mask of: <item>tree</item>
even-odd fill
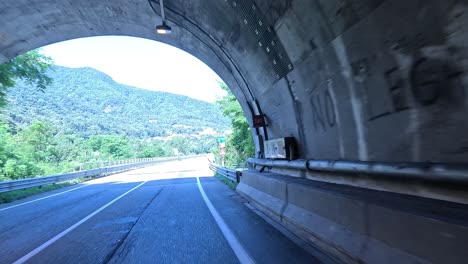
[[[13,134],[12,136],[9,126],[0,121],[0,181],[7,180],[31,177],[32,176],[43,174],[43,170],[32,162],[26,156],[31,153],[36,153],[30,149],[32,148],[23,148],[29,143],[22,140],[16,143]]]
[[[126,136],[114,135],[99,135],[91,137],[88,141],[88,144],[92,150],[97,154],[101,155],[101,158],[123,159],[132,157],[132,153],[129,140]]]
[[[226,140],[226,155],[225,162],[226,166],[232,166],[238,163],[245,162],[247,158],[254,156],[255,151],[251,134],[249,124],[239,103],[229,88],[225,83],[221,82],[220,83],[221,88],[227,92],[227,95],[216,102],[222,110],[224,115],[230,119],[233,129],[233,133],[228,136]]]
[[[173,154],[167,154],[169,151],[163,148],[163,147],[160,142],[145,142],[143,141],[139,144],[137,152],[136,150],[137,156],[137,158],[146,158],[157,157],[161,157]]]
[[[33,177],[34,176],[43,174],[43,170],[36,165],[34,163],[22,160],[12,159],[8,159],[5,164],[3,171],[4,175],[9,179],[17,179]]]
[[[45,73],[49,69],[52,62],[51,58],[41,54],[38,50],[34,50],[21,55],[20,55],[6,63],[0,65],[0,108],[6,104],[5,97],[8,88],[14,87],[18,79],[23,81],[30,85],[36,86],[39,90],[43,91],[46,87],[52,83],[52,79]]]
[[[35,162],[45,162],[56,161],[56,158],[54,154],[54,149],[57,144],[55,141],[54,135],[56,134],[52,127],[49,124],[38,121],[36,121],[27,128],[23,130],[17,135],[18,141],[18,148],[22,150],[22,156],[26,158],[27,160]]]
[[[0,181],[3,179],[2,175],[4,175],[3,171],[3,167],[11,156],[10,150],[11,140],[11,136],[8,132],[8,126],[4,124],[0,121]]]

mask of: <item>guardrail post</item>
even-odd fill
[[[242,172],[240,171],[236,171],[236,182],[239,183],[240,183],[241,175],[242,177]]]
[[[255,164],[252,163],[247,161],[247,166],[249,170],[254,170],[255,168]]]

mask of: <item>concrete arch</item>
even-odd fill
[[[108,1],[4,0],[0,5],[0,60],[4,61],[26,51],[55,42],[74,38],[101,35],[127,35],[156,40],[176,46],[198,57],[217,72],[230,86],[241,103],[250,121],[253,113],[265,113],[269,124],[266,129],[257,131],[263,138],[294,137],[299,144],[299,157],[306,159],[381,161],[410,161],[465,162],[468,155],[466,90],[467,46],[466,42],[468,18],[465,1],[391,1],[377,0],[371,1],[241,0],[167,1],[167,17],[175,33],[169,36],[156,36],[153,31],[160,18],[150,9],[148,1]]]

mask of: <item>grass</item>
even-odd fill
[[[21,199],[35,195],[54,190],[81,183],[92,178],[88,177],[84,177],[82,178],[74,179],[66,182],[50,184],[41,186],[33,187],[25,189],[8,192],[4,193],[0,193],[0,204],[5,203],[9,203]]]
[[[238,184],[236,182],[232,181],[224,176],[221,175],[216,173],[215,176],[218,179],[229,187],[233,190],[236,190]]]

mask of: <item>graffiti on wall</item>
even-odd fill
[[[405,74],[397,67],[392,67],[383,72],[381,77],[384,78],[386,86],[378,96],[382,96],[387,95],[391,104],[391,109],[386,109],[380,112],[375,110],[377,106],[373,105],[374,101],[370,95],[368,89],[373,89],[366,84],[364,89],[367,104],[368,120],[371,121],[390,115],[416,107],[424,107],[444,102],[453,104],[464,100],[465,95],[462,83],[460,78],[463,73],[451,65],[447,61],[423,58],[413,64],[408,77],[408,81],[405,81]]]
[[[317,130],[327,131],[327,129],[334,127],[336,124],[336,116],[334,104],[329,89],[324,90],[324,91],[311,96],[310,99],[310,104],[312,109],[312,113],[314,128]]]
[[[354,79],[356,86],[362,88],[363,96],[362,100],[365,106],[368,121],[372,121],[417,107],[426,107],[437,103],[441,104],[446,103],[452,106],[465,100],[465,93],[462,76],[464,72],[449,64],[447,60],[440,60],[424,58],[415,61],[409,71],[400,69],[398,66],[389,67],[381,72],[375,71],[371,71],[371,64],[368,59],[364,58],[351,63]],[[317,91],[316,87],[309,98],[311,110],[313,126],[315,130],[324,132],[336,126],[337,120],[337,115],[335,112],[335,102],[331,95],[330,88]],[[375,80],[382,78],[381,87],[373,87],[370,81],[371,77]]]

